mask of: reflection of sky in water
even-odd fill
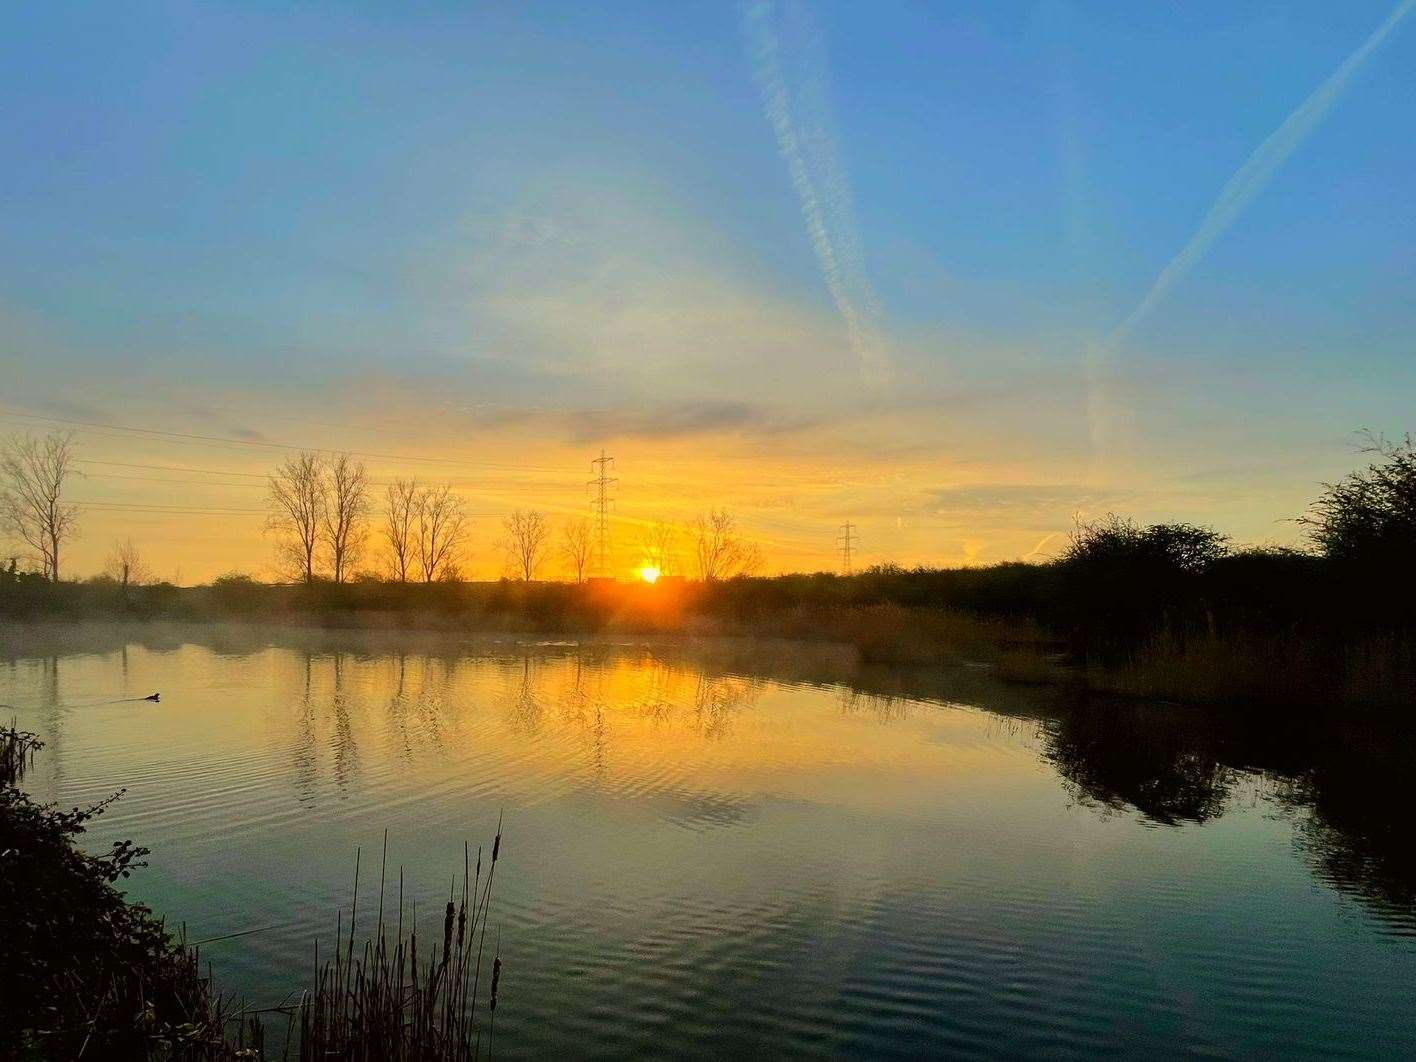
[[[460,865],[462,840],[486,840],[504,810],[507,838],[495,906],[507,959],[504,1050],[512,1055],[572,1044],[575,1053],[837,1052],[879,1055],[951,1050],[1086,1053],[1125,1041],[1129,1050],[1406,1051],[1416,1048],[1408,995],[1416,964],[1410,917],[1379,916],[1343,892],[1320,886],[1278,787],[1265,775],[1222,768],[1150,727],[1108,717],[1094,727],[1060,721],[1045,692],[990,687],[984,675],[843,674],[837,662],[727,653],[505,646],[476,654],[434,642],[324,638],[267,645],[93,645],[93,652],[0,661],[0,698],[49,741],[29,782],[38,793],[74,803],[131,787],[91,834],[96,846],[129,835],[155,850],[132,890],[197,938],[269,924],[285,927],[208,949],[223,982],[267,1004],[307,976],[313,935],[330,938],[336,906],[348,902],[355,847],[375,852],[383,835],[427,911]],[[98,704],[159,689],[161,704]]]

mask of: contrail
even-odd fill
[[[1359,70],[1416,5],[1416,0],[1402,0],[1361,46],[1351,54],[1255,149],[1222,189],[1195,233],[1164,267],[1140,302],[1105,339],[1088,347],[1085,364],[1088,384],[1088,410],[1094,467],[1099,460],[1104,438],[1109,432],[1112,410],[1106,386],[1106,369],[1117,350],[1174,286],[1196,266],[1271,179],[1276,171],[1313,132],[1348,87]]]
[[[1104,345],[1111,350],[1117,348],[1172,287],[1196,265],[1270,180],[1273,174],[1314,131],[1366,61],[1416,5],[1416,0],[1402,0],[1364,43],[1336,68],[1332,74],[1256,149],[1225,185],[1197,230],[1176,256],[1164,267],[1140,303],[1112,332]]]
[[[815,34],[804,30],[795,43],[799,61],[795,66],[796,78],[789,80],[778,30],[780,20],[774,0],[754,0],[743,7],[743,20],[765,113],[786,166],[827,290],[844,323],[864,381],[874,387],[884,383],[890,369],[878,328],[881,307],[863,268],[848,180],[836,150],[826,90],[826,69],[822,44]],[[804,14],[798,10],[797,28],[803,30]]]
[[[1045,547],[1055,538],[1059,536],[1063,532],[1052,532],[1041,539],[1033,549],[1028,553],[1022,556],[1021,560],[1026,561],[1038,556]]]

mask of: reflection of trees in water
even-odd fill
[[[711,676],[700,674],[695,692],[693,709],[699,731],[708,739],[720,738],[727,732],[734,715],[755,705],[767,688],[767,681],[759,678],[739,676]]]
[[[353,775],[357,773],[359,763],[358,748],[350,716],[350,703],[345,688],[345,654],[336,651],[333,656],[331,703],[333,716],[332,767],[334,780],[342,796],[347,796],[349,783]]]
[[[903,721],[909,718],[913,702],[908,699],[885,693],[874,693],[847,686],[839,687],[837,699],[841,712],[846,715],[870,715],[883,725]]]
[[[584,654],[575,654],[568,670],[568,681],[556,701],[562,727],[582,737],[589,753],[591,766],[597,779],[602,778],[605,770],[605,748],[606,732],[603,703],[597,699],[592,699],[587,691],[586,674],[587,669]]]
[[[549,667],[542,661],[540,682],[523,681],[522,689],[537,700],[536,713],[539,720],[543,702],[557,704],[560,724],[580,732],[590,732],[598,760],[603,763],[608,718],[625,714],[667,727],[685,726],[709,739],[726,734],[732,716],[753,705],[768,688],[768,680],[751,676],[709,674],[696,669],[670,665],[647,655],[628,669],[586,653]]]
[[[1046,754],[1081,800],[1117,809],[1129,804],[1157,823],[1204,822],[1221,815],[1236,773],[1224,765],[1177,719],[1178,714],[1154,705],[1091,703],[1065,713],[1056,723]]]
[[[999,742],[1006,740],[1010,742],[1023,742],[1035,749],[1049,735],[1045,724],[1037,720],[984,712],[985,722],[984,733],[990,741]],[[962,709],[966,706],[955,706]]]
[[[533,668],[531,654],[527,653],[522,656],[520,663],[520,679],[514,683],[509,702],[509,714],[514,723],[529,736],[533,736],[539,731],[542,720],[542,704],[535,685],[536,672]]]
[[[1132,807],[1155,823],[1206,823],[1233,807],[1242,783],[1269,778],[1320,878],[1368,903],[1401,932],[1416,933],[1416,845],[1408,812],[1410,781],[1416,774],[1416,744],[1395,725],[1363,724],[1349,715],[1326,721],[1265,717],[1248,708],[1213,711],[1136,702],[1067,703],[1067,694],[1055,688],[1004,686],[977,670],[865,667],[751,647],[707,656],[686,647],[650,650],[607,646],[480,651],[461,645],[431,645],[409,652],[406,641],[332,632],[168,632],[163,628],[135,634],[103,631],[90,635],[33,633],[17,648],[0,649],[11,689],[30,691],[49,744],[43,760],[59,785],[64,767],[64,673],[72,652],[110,652],[119,671],[126,642],[164,651],[201,643],[222,656],[243,658],[276,645],[287,661],[304,665],[277,717],[282,728],[292,726],[287,706],[294,702],[292,751],[296,794],[305,807],[316,799],[323,761],[342,789],[353,785],[359,770],[359,697],[366,697],[400,756],[452,747],[467,716],[473,681],[500,673],[511,720],[528,736],[555,726],[582,743],[597,774],[613,761],[615,728],[628,716],[712,739],[722,738],[775,680],[837,690],[841,712],[876,718],[884,726],[909,719],[923,702],[986,705],[1000,729],[1041,727],[1041,748],[1080,799],[1108,808]],[[376,660],[378,695],[359,682],[363,660]]]
[[[1350,731],[1325,743],[1325,753],[1314,766],[1289,782],[1279,798],[1285,803],[1308,811],[1300,820],[1299,842],[1313,859],[1319,876],[1339,888],[1360,895],[1401,932],[1416,936],[1416,836],[1410,813],[1412,780],[1416,777],[1416,752],[1409,737],[1402,740]]]
[[[359,771],[359,753],[357,737],[351,716],[351,698],[346,688],[346,658],[343,652],[322,654],[307,650],[302,653],[303,671],[303,687],[295,723],[296,733],[294,745],[295,785],[301,805],[312,806],[317,797],[321,746],[328,745],[331,775],[342,796],[347,796],[350,784]],[[319,736],[321,705],[329,706],[329,737],[326,743]],[[327,670],[329,685],[327,690],[320,688],[321,670]],[[316,663],[328,663],[328,669],[318,668]]]
[[[1046,754],[1081,799],[1111,808],[1134,807],[1151,821],[1165,824],[1204,823],[1225,813],[1240,779],[1252,771],[1271,781],[1270,796],[1293,817],[1299,843],[1312,859],[1317,877],[1359,898],[1402,933],[1416,933],[1416,837],[1409,812],[1411,779],[1416,776],[1416,755],[1409,737],[1394,727],[1370,726],[1348,717],[1335,720],[1265,719],[1254,714],[1137,702],[1091,702],[1064,712],[1046,728]]]
[[[440,749],[446,745],[457,728],[458,720],[452,709],[461,704],[454,698],[449,698],[448,691],[456,679],[457,659],[427,654],[415,654],[411,668],[408,653],[400,651],[392,657],[385,681],[388,686],[386,720],[390,744],[405,762],[409,762],[420,748]]]
[[[312,685],[313,675],[313,654],[306,650],[303,655],[303,690],[296,721],[296,738],[294,752],[295,784],[300,804],[306,807],[314,806],[318,771],[318,749],[314,722],[315,710]]]
[[[408,716],[409,702],[407,690],[407,654],[400,651],[393,657],[391,684],[386,713],[389,731],[399,755],[407,763],[412,759],[413,745],[409,730]]]
[[[370,740],[384,739],[375,756],[386,755],[409,764],[419,752],[444,751],[456,741],[464,700],[448,695],[457,678],[457,659],[438,654],[398,652],[371,657],[339,650],[304,649],[298,656],[303,666],[303,684],[293,718],[294,738],[292,742],[296,790],[303,805],[315,802],[322,774],[345,796],[357,780]]]

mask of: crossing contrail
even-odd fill
[[[818,35],[807,24],[804,10],[795,9],[789,50],[778,31],[782,20],[775,0],[754,0],[743,7],[743,21],[765,114],[787,169],[822,276],[834,305],[842,319],[864,380],[873,387],[884,383],[890,368],[879,329],[880,305],[864,269],[848,178],[839,159],[826,89],[827,79],[824,49]]]

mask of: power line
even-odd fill
[[[102,431],[220,445],[230,447],[246,447],[270,450],[297,451],[304,450],[329,455],[347,454],[368,459],[432,463],[448,466],[472,469],[490,469],[523,473],[528,471],[555,472],[560,470],[538,466],[528,466],[488,462],[474,463],[455,459],[355,450],[302,446],[274,441],[241,439],[136,427],[26,413],[0,407],[0,415],[79,427]]]
[[[264,473],[258,473],[202,468],[203,467],[162,465],[113,461],[85,458],[76,458],[75,463],[150,470],[175,471],[239,477],[256,478],[264,481],[269,477]]]
[[[134,503],[130,504],[112,503],[74,502],[76,506],[84,511],[119,514],[136,514],[155,513],[167,515],[235,515],[242,514],[267,515],[269,510],[263,509],[228,507],[208,507],[173,505],[160,503],[146,504]]]
[[[182,485],[197,485],[210,488],[227,489],[266,489],[267,484],[250,482],[229,483],[212,480],[178,479],[163,477],[134,476],[118,474],[88,473],[79,473],[84,480],[127,481]]]
[[[858,536],[856,532],[856,525],[847,521],[841,528],[842,534],[836,539],[841,544],[839,549],[842,556],[843,572],[847,575],[852,574],[852,562],[854,549],[858,542]]]
[[[601,576],[608,575],[609,535],[608,510],[613,501],[608,492],[610,488],[618,482],[617,478],[608,475],[614,459],[607,456],[602,448],[600,456],[591,462],[592,468],[596,473],[595,477],[587,483],[596,492],[592,503],[597,513],[598,567]]]

